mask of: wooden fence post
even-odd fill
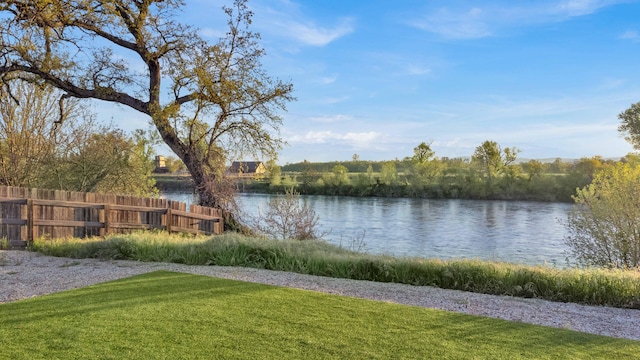
[[[169,206],[166,211],[166,230],[169,234],[171,233],[172,221],[172,210]]]
[[[106,202],[103,206],[104,212],[104,230],[105,236],[109,234],[110,232],[110,205],[107,203]]]
[[[27,198],[27,237],[26,242],[31,242],[35,240],[36,234],[34,223],[34,208],[33,199],[29,198],[28,200]]]

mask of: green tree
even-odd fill
[[[281,184],[282,180],[282,173],[281,168],[276,162],[273,158],[266,163],[267,172],[269,179],[269,183],[273,186],[277,186]]]
[[[311,163],[306,160],[300,165],[302,165],[301,174],[301,181],[302,187],[306,190],[314,183],[319,180],[319,176],[317,172],[311,165]]]
[[[540,175],[544,173],[544,167],[542,163],[540,161],[536,160],[531,160],[522,165],[524,171],[527,173],[528,177],[527,181],[531,182],[534,177],[537,177],[542,176]]]
[[[495,178],[501,173],[505,173],[509,165],[513,163],[517,158],[517,154],[521,151],[514,147],[502,149],[498,143],[494,141],[486,141],[481,145],[476,148],[471,161],[476,164],[483,172],[487,180],[487,188],[491,191]]]
[[[350,180],[348,174],[349,171],[348,168],[340,164],[336,164],[332,169],[332,176],[333,174],[331,181],[332,184],[338,186],[348,185],[350,184]]]
[[[397,180],[398,176],[395,162],[391,161],[387,161],[382,164],[380,176],[380,182],[386,185],[390,185],[394,184]]]
[[[235,0],[232,7],[225,7],[228,29],[225,36],[216,43],[210,44],[199,35],[198,31],[177,21],[177,13],[186,3],[181,0],[78,0],[58,1],[36,0],[2,0],[0,4],[0,77],[3,84],[19,79],[49,84],[63,91],[60,103],[72,97],[96,99],[124,105],[148,116],[163,140],[184,163],[192,177],[202,205],[226,208],[229,188],[224,178],[226,159],[240,153],[252,153],[273,157],[284,143],[278,135],[281,119],[278,113],[292,97],[292,85],[270,78],[260,65],[265,51],[258,45],[259,35],[248,30],[253,16],[244,0]],[[233,218],[227,218],[227,224],[233,223]]]
[[[596,174],[591,184],[579,190],[574,198],[576,204],[570,213],[566,225],[569,235],[565,236],[565,241],[579,262],[586,265],[620,268],[636,268],[640,266],[640,233],[637,228],[640,221],[640,167],[634,167],[629,164],[618,163],[613,166],[605,169]]]
[[[152,148],[142,132],[138,132],[132,137],[127,136],[120,130],[114,130],[105,126],[85,135],[84,141],[58,157],[55,162],[47,169],[48,179],[43,185],[48,188],[88,192],[96,192],[126,194],[141,196],[149,196],[157,194],[155,180],[150,176],[154,168]]]
[[[618,130],[624,137],[636,150],[640,150],[640,102],[631,105],[630,108],[619,114],[618,117],[621,121],[621,123],[618,128]]]
[[[425,144],[427,143],[423,142],[414,148],[414,154],[412,158],[412,162],[420,164],[425,164],[432,160],[436,153],[431,149],[430,144]]]
[[[183,162],[179,159],[173,156],[169,156],[165,158],[165,165],[169,173],[175,173],[177,172],[186,170],[186,168]]]
[[[640,165],[640,154],[630,153],[621,158],[621,162],[630,164],[631,166],[635,166]]]
[[[443,164],[436,159],[435,158],[435,152],[431,149],[430,145],[423,142],[414,149],[414,155],[410,160],[411,166],[411,170],[414,176],[414,183],[419,185],[425,182],[432,182],[442,170]]]

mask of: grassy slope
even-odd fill
[[[22,301],[0,305],[0,358],[13,359],[58,358],[148,359],[227,358],[263,359],[378,358],[507,359],[526,358],[631,358],[640,354],[640,342],[608,338],[563,330],[407,306],[349,298],[306,291],[168,272],[155,272],[122,280]]]

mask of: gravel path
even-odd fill
[[[640,340],[640,310],[611,308],[552,302],[536,299],[527,299],[479,294],[421,286],[416,286],[330,278],[266,270],[232,267],[204,266],[192,266],[164,263],[146,263],[130,261],[105,261],[90,259],[72,259],[51,257],[24,251],[0,251],[0,303],[12,301],[76,288],[158,270],[165,270],[317,291],[334,294],[445,310],[580,331],[608,336]]]

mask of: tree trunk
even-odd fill
[[[232,182],[225,178],[224,173],[224,169],[216,169],[219,171],[213,171],[209,170],[209,165],[200,160],[192,152],[186,152],[181,154],[177,154],[183,161],[192,178],[198,198],[199,205],[210,207],[222,210],[224,222],[224,231],[233,231],[242,233],[247,235],[251,234],[251,230],[245,225],[240,222],[234,212],[236,208],[234,199],[235,193],[235,188]]]

